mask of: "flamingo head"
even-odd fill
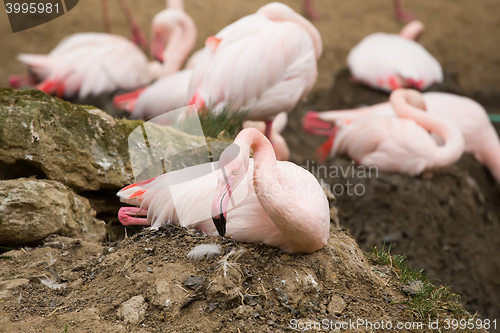
[[[417,108],[425,111],[427,109],[426,106],[423,96],[419,91],[411,89],[397,89],[403,91],[404,91],[404,95],[407,102],[409,104]]]
[[[153,57],[155,59],[162,63],[164,62],[164,52],[168,38],[169,33],[168,30],[166,30],[160,27],[157,27],[153,29],[153,36],[151,45],[150,49],[150,53]]]
[[[247,173],[249,160],[248,155],[248,150],[245,155],[245,151],[241,147],[233,143],[223,151],[219,160],[217,173],[218,183],[216,187],[216,192],[212,204],[212,219],[220,236],[225,236],[226,230],[227,212],[228,206],[235,188],[245,179]],[[235,205],[233,201],[233,206]]]

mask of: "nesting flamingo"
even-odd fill
[[[354,80],[374,88],[389,92],[402,87],[424,90],[432,84],[443,82],[443,73],[440,64],[425,48],[416,42],[425,27],[420,21],[411,21],[401,30],[400,34],[375,33],[365,37],[362,41],[351,50],[347,58],[347,62]]]
[[[473,155],[479,162],[487,167],[495,179],[500,183],[500,141],[496,131],[491,123],[485,110],[480,104],[469,98],[448,93],[434,92],[422,93],[424,104],[420,107],[430,114],[435,115],[456,126],[461,132],[465,140],[465,152]],[[308,112],[304,121],[304,129],[311,134],[322,135],[329,135],[332,130],[332,125],[352,122],[362,118],[374,116],[396,117],[392,103],[386,102],[358,109],[321,112]],[[440,137],[434,136],[437,141],[441,143]]]
[[[205,50],[194,68],[189,93],[190,104],[195,104],[198,110],[205,107],[215,112],[228,108],[235,111],[247,111],[247,120],[266,121],[266,136],[269,137],[274,117],[282,111],[290,112],[298,102],[308,94],[317,79],[317,60],[322,54],[322,42],[319,32],[311,23],[282,3],[270,3],[259,9],[256,14],[249,15],[233,23],[222,30],[216,36],[207,38]]]
[[[347,155],[361,165],[366,166],[377,166],[379,170],[417,175],[430,172],[454,163],[460,158],[465,148],[465,140],[457,126],[451,124],[441,117],[424,111],[426,103],[421,94],[414,90],[398,89],[393,92],[390,97],[390,103],[397,117],[387,115],[389,111],[383,111],[379,105],[366,113],[370,114],[352,121],[348,116],[340,117],[335,121],[336,127],[330,139],[322,146],[321,151],[323,157],[335,155]],[[305,122],[305,128],[310,131],[320,133],[326,129],[322,124],[317,122],[321,115],[310,114]],[[438,135],[445,142],[441,147],[428,131]],[[334,119],[334,114],[330,113],[324,117],[331,115]]]
[[[48,93],[54,93],[61,97],[71,97],[77,94],[81,98],[113,91],[121,88],[131,90],[147,84],[156,79],[174,72],[178,71],[187,56],[192,49],[196,39],[196,29],[193,21],[185,12],[174,9],[166,9],[156,15],[152,24],[153,35],[152,52],[154,56],[160,60],[165,60],[163,64],[157,61],[149,62],[146,56],[135,44],[120,36],[101,33],[79,33],[66,38],[48,55],[39,55],[21,54],[18,59],[26,64],[36,77],[43,81],[36,87]]]
[[[150,180],[131,185],[121,190],[117,195],[124,201],[141,207],[125,207],[119,210],[119,219],[124,224],[151,225],[154,229],[169,221],[188,228],[195,228],[201,230],[206,234],[227,236],[239,242],[261,243],[290,252],[310,253],[320,249],[326,245],[329,234],[329,206],[323,190],[315,177],[308,171],[292,163],[277,161],[271,144],[265,136],[256,129],[250,128],[240,132],[233,144],[224,151],[219,161],[217,170],[181,185],[179,191],[174,193],[169,190],[169,183],[187,174],[192,174],[193,167],[165,174]],[[248,158],[252,149],[254,158]],[[148,218],[137,217],[142,214]]]

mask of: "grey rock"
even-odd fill
[[[20,178],[15,180],[0,181],[0,244],[8,246],[22,246],[28,244],[38,243],[51,234],[58,234],[64,236],[78,238],[93,242],[101,242],[105,236],[105,223],[95,218],[95,211],[91,209],[88,200],[76,194],[70,189],[56,181]]]
[[[134,296],[126,302],[121,305],[117,313],[118,317],[128,324],[133,324],[135,325],[140,323],[144,320],[145,312],[146,314],[147,305],[143,296]]]

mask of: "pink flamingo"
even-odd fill
[[[397,117],[387,116],[388,112],[382,109],[379,105],[367,111],[364,117],[359,117],[354,121],[348,116],[335,119],[336,128],[331,137],[320,149],[322,155],[346,154],[360,165],[367,166],[376,166],[384,171],[405,173],[411,175],[417,175],[430,172],[454,163],[461,157],[465,147],[464,137],[460,131],[455,125],[447,123],[442,117],[423,111],[425,104],[421,94],[413,90],[400,89],[393,91],[390,97],[390,103]],[[318,135],[326,130],[325,126],[318,122],[321,114],[316,117],[311,114],[306,117],[305,125],[306,129],[313,132],[319,128]],[[445,142],[441,147],[428,131],[436,133]],[[325,117],[337,118],[329,111]]]
[[[290,156],[290,151],[286,141],[281,134],[282,130],[286,127],[288,117],[286,112],[280,112],[276,117],[273,122],[272,127],[270,138],[270,142],[271,141],[276,154],[276,158],[280,161],[287,161]],[[254,128],[258,130],[263,134],[265,134],[266,127],[264,122],[252,121],[245,121],[243,124],[243,128]]]
[[[422,93],[424,105],[418,106],[430,114],[438,116],[457,127],[461,132],[465,140],[465,152],[473,155],[479,162],[487,167],[495,179],[500,183],[500,141],[496,131],[483,107],[472,99],[447,93],[435,92]],[[318,113],[309,111],[304,121],[304,127],[307,132],[318,135],[329,135],[332,130],[332,125],[351,122],[371,116],[379,116],[392,117],[396,116],[393,106],[389,102],[358,109],[339,111],[330,111]],[[442,142],[439,137],[434,136],[438,143]]]
[[[205,108],[218,112],[225,108],[241,112],[248,111],[247,120],[266,121],[266,137],[270,136],[272,121],[277,114],[283,111],[290,112],[298,102],[308,94],[317,79],[317,60],[322,54],[322,42],[319,32],[310,22],[285,5],[278,3],[271,3],[259,9],[256,14],[249,15],[224,28],[214,37],[209,37],[206,42],[206,46],[200,59],[195,66],[189,90],[189,104],[195,104],[198,110]]]
[[[146,87],[140,88],[131,92],[115,96],[113,100],[115,108],[125,110],[131,113],[132,119],[146,119],[155,117],[167,112],[186,106],[188,101],[188,93],[189,85],[192,75],[192,69],[202,54],[200,49],[191,55],[186,62],[184,70],[163,77]]]
[[[160,60],[169,59],[162,64],[156,61],[150,62],[141,50],[131,42],[120,36],[101,33],[79,33],[66,38],[48,55],[36,55],[20,54],[19,59],[26,64],[37,77],[44,80],[36,87],[48,93],[55,93],[59,96],[71,97],[77,94],[81,98],[113,91],[119,88],[130,90],[145,85],[158,78],[178,71],[187,56],[192,49],[196,39],[196,28],[192,19],[183,11],[172,9],[166,9],[156,15],[153,21],[152,27],[154,38],[152,45],[152,54]],[[178,26],[182,34],[174,31]],[[164,45],[167,39],[169,44]]]
[[[433,84],[442,82],[443,78],[442,68],[436,59],[416,41],[423,31],[424,27],[420,21],[412,21],[405,26],[399,34],[375,33],[365,37],[362,41],[351,50],[347,58],[347,62],[354,80],[358,81],[373,88],[389,92],[398,88],[405,87],[423,90]]]
[[[121,190],[117,195],[124,201],[141,207],[123,207],[119,213],[119,219],[124,224],[150,225],[155,229],[167,221],[179,224],[185,227],[198,229],[209,235],[225,235],[239,242],[261,243],[290,252],[312,253],[326,246],[329,235],[329,206],[323,191],[316,178],[309,172],[293,163],[277,161],[271,144],[262,133],[255,129],[249,128],[240,132],[233,144],[225,150],[219,161],[218,170],[182,185],[181,192],[175,193],[176,202],[174,207],[174,197],[168,188],[169,181],[191,172],[190,168],[165,174],[150,180],[131,185]],[[249,158],[250,148],[253,152],[254,159]],[[136,216],[147,214],[147,218],[140,218]],[[232,205],[233,200],[240,203]]]

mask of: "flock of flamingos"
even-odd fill
[[[133,33],[133,41],[107,33],[79,33],[66,38],[48,55],[21,54],[18,59],[29,67],[30,76],[13,76],[10,83],[14,86],[30,84],[48,93],[63,97],[84,97],[122,90],[132,91],[115,97],[115,106],[130,111],[133,118],[145,120],[194,103],[199,111],[217,113],[229,108],[233,112],[247,111],[246,122],[232,145],[223,152],[216,171],[187,184],[177,196],[175,204],[169,189],[169,180],[189,171],[185,169],[127,186],[117,193],[121,200],[136,207],[123,207],[118,214],[122,224],[149,225],[156,229],[167,221],[202,230],[205,234],[227,236],[237,241],[262,243],[291,252],[311,253],[326,246],[329,235],[329,206],[322,187],[310,172],[287,161],[290,152],[280,132],[286,125],[287,115],[311,90],[317,79],[317,62],[323,52],[321,35],[311,22],[284,4],[270,2],[253,14],[243,17],[207,39],[204,48],[193,53],[197,33],[194,21],[184,10],[182,0],[168,0],[166,9],[157,14],[152,22],[151,62],[140,47],[148,44],[124,5]],[[381,171],[399,172],[414,176],[429,173],[456,162],[464,152],[470,153],[489,170],[496,181],[500,183],[500,141],[484,109],[471,99],[446,93],[420,91],[443,80],[441,65],[417,41],[424,28],[422,22],[411,20],[399,34],[375,33],[364,38],[348,55],[347,63],[356,82],[391,93],[388,102],[358,109],[307,113],[302,125],[308,134],[327,136],[328,140],[317,151],[323,159],[337,155],[345,155],[360,165],[378,167]],[[412,18],[410,13],[403,13],[395,0],[396,12],[404,19]],[[310,0],[304,0],[311,17],[316,16]]]

